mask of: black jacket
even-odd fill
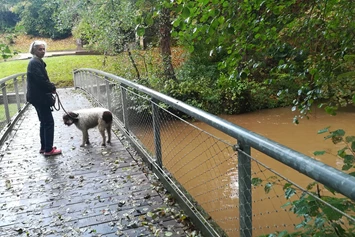
[[[28,102],[34,105],[47,105],[51,106],[52,94],[56,89],[55,85],[50,82],[46,69],[46,64],[41,58],[33,57],[30,61],[27,68],[27,91],[26,98]]]

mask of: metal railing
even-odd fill
[[[184,210],[205,236],[240,236],[244,237],[265,235],[286,230],[291,232],[303,219],[288,210],[285,204],[302,197],[305,193],[315,199],[318,206],[325,205],[344,217],[342,224],[346,230],[348,223],[354,222],[354,218],[314,195],[306,187],[308,182],[316,181],[336,191],[350,199],[355,201],[355,178],[307,156],[232,123],[163,94],[123,78],[97,70],[83,68],[74,71],[74,86],[88,93],[98,104],[111,110],[115,115],[115,119],[119,128],[128,138],[150,167],[179,202]],[[272,162],[282,163],[284,168],[275,171]],[[305,181],[299,183],[300,177]]]
[[[0,144],[2,144],[7,135],[11,130],[12,127],[16,122],[28,104],[25,97],[26,93],[26,73],[20,73],[0,79],[0,86],[1,90],[0,95],[0,111],[5,112],[0,114]]]

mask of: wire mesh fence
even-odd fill
[[[163,95],[154,96],[154,91],[116,76],[95,70],[85,69],[74,72],[75,86],[84,90],[103,106],[109,108],[115,115],[120,127],[144,153],[152,166],[160,176],[164,183],[171,186],[179,200],[186,204],[185,208],[206,236],[286,236],[290,234],[297,236],[354,236],[354,205],[355,179],[350,176],[295,152],[260,136],[255,136],[249,140],[249,132],[242,130],[236,136],[232,130],[239,129],[236,125],[220,123],[221,119],[205,114],[195,116],[197,109]],[[276,166],[272,164],[281,162],[285,164]],[[347,190],[347,185],[353,185]]]

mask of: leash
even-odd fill
[[[54,110],[59,111],[60,109],[61,107],[65,113],[72,119],[76,119],[78,118],[73,118],[65,109],[63,105],[60,100],[59,96],[57,92],[55,92],[55,95],[53,97],[54,101],[54,105],[52,106]],[[56,102],[57,104],[58,107],[56,107]]]
[[[52,107],[54,110],[59,111],[61,107],[65,113],[67,113],[62,104],[60,100],[59,96],[57,92],[55,92],[55,95],[52,95],[54,102],[53,106]],[[57,102],[57,107],[56,105]]]

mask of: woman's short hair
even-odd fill
[[[42,41],[33,41],[30,46],[29,52],[33,55],[34,55],[34,49],[35,47],[40,45],[44,45],[44,46],[46,50],[47,46],[46,42]]]

